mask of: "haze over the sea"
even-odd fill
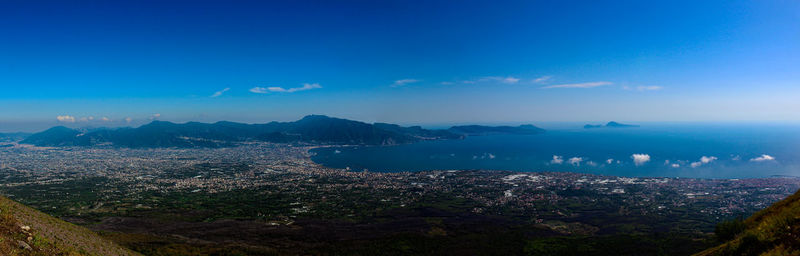
[[[360,147],[324,148],[313,150],[312,160],[331,167],[384,172],[457,169],[462,170],[478,169],[524,171],[565,171],[633,177],[747,178],[781,175],[800,176],[800,137],[800,125],[689,124],[650,124],[646,127],[636,128],[558,129],[535,135],[502,135],[474,136],[461,140],[445,140],[387,147]]]

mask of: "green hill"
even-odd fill
[[[730,238],[721,245],[696,254],[698,256],[725,255],[800,255],[800,191],[793,195],[755,214],[742,222],[738,221],[731,221],[720,224],[717,229],[717,235],[721,238]]]
[[[0,197],[0,255],[95,255],[99,256],[128,255],[140,255],[127,249],[126,249],[100,237],[88,229],[71,224],[43,213],[10,200],[4,197]]]

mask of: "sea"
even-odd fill
[[[313,161],[325,166],[335,168],[346,168],[352,171],[393,172],[436,170],[504,170],[524,172],[573,172],[632,177],[734,178],[755,178],[789,176],[800,176],[800,125],[768,124],[712,124],[660,123],[631,128],[603,128],[585,129],[579,126],[548,129],[544,134],[528,135],[497,135],[471,136],[461,140],[439,140],[392,146],[357,146],[318,148],[311,151]]]

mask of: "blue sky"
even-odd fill
[[[73,126],[109,126],[134,125],[158,119],[181,122],[227,120],[249,122],[292,120],[311,113],[363,120],[414,124],[543,122],[552,121],[800,121],[800,2],[794,1],[283,1],[3,1],[0,5],[0,131],[40,129],[57,124]]]

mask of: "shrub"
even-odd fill
[[[731,240],[741,233],[746,229],[746,226],[742,218],[743,217],[739,217],[731,220],[724,221],[718,224],[715,229],[715,234],[717,238],[721,241],[727,241]]]

